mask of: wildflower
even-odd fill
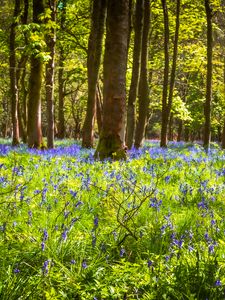
[[[73,258],[70,262],[73,266],[76,262]]]
[[[49,271],[49,268],[50,260],[46,260],[45,262],[44,260],[44,263],[42,267],[42,271],[44,275],[47,275]]]
[[[86,260],[83,260],[82,263],[82,268],[85,269],[88,267],[87,264]]]
[[[121,248],[120,253],[120,257],[123,257],[125,253],[125,249],[123,248]]]
[[[220,280],[216,280],[215,282],[215,286],[221,286],[222,284]]]
[[[44,229],[43,236],[43,241],[46,241],[48,238],[48,233],[46,229]]]
[[[153,263],[149,258],[147,262],[148,268],[153,265]]]
[[[42,251],[46,250],[45,249],[45,243],[43,242],[42,241],[41,246]]]
[[[16,274],[20,273],[20,270],[17,268],[15,268],[13,272]]]
[[[97,227],[98,225],[99,219],[98,221],[98,216],[95,216],[94,221],[94,226]]]

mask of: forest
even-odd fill
[[[0,0],[0,292],[0,300],[57,300],[62,299],[91,300],[135,300],[218,300],[225,299],[225,83],[225,0]]]

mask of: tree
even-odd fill
[[[169,71],[169,21],[166,0],[162,0],[162,4],[164,17],[164,53],[165,57],[164,78],[163,86],[162,107],[162,117],[161,132],[161,136],[160,147],[167,147],[167,134],[168,124],[170,117],[171,110],[172,104],[173,94],[175,79],[176,67],[178,47],[179,30],[180,22],[179,20],[180,16],[180,0],[177,0],[176,19],[176,25],[174,42],[173,55],[173,59],[170,79],[169,94],[168,96]]]
[[[136,120],[135,115],[135,106],[138,88],[140,73],[140,67],[141,51],[142,39],[143,23],[144,5],[144,1],[142,0],[137,0],[136,2],[135,17],[135,22],[134,26],[135,30],[134,47],[133,54],[133,58],[132,75],[131,82],[128,99],[127,116],[127,131],[126,135],[128,150],[132,147],[133,143],[135,128],[135,124]]]
[[[46,40],[47,48],[50,54],[50,58],[47,63],[46,66],[46,93],[47,115],[47,124],[48,122],[47,131],[47,147],[50,148],[54,148],[54,86],[55,64],[55,55],[56,33],[56,28],[55,30],[56,22],[56,12],[57,6],[56,8],[57,1],[55,0],[48,0],[48,6],[47,6],[50,10],[50,18],[51,22],[52,22],[48,33],[46,36]]]
[[[134,147],[139,148],[142,144],[144,138],[148,111],[149,101],[149,93],[148,70],[148,46],[149,40],[150,18],[150,2],[149,0],[145,0],[144,7],[144,22],[142,42],[141,63],[141,73],[139,85],[139,95],[138,99],[139,107],[139,111],[137,125],[135,135],[135,140]]]
[[[18,24],[18,18],[21,12],[21,0],[15,0],[15,5],[13,19],[10,30],[9,50],[10,52],[9,62],[10,68],[10,83],[11,103],[12,125],[13,125],[12,140],[12,145],[15,146],[19,144],[19,131],[18,112],[18,87],[17,83],[18,83],[16,75],[17,74],[16,69],[16,53],[15,46],[16,32],[16,28]]]
[[[33,51],[31,55],[31,67],[29,83],[29,87],[28,110],[28,146],[31,148],[40,148],[42,144],[41,116],[41,90],[43,74],[43,60],[40,54],[41,50],[41,44],[36,42]],[[45,9],[44,0],[33,0],[33,22],[40,26],[42,22],[41,17],[43,14]]]
[[[97,148],[94,156],[101,159],[107,158],[122,159],[126,158],[124,146],[125,146],[125,125],[126,103],[126,79],[127,57],[128,25],[129,1],[125,0],[118,1],[116,0],[109,0],[107,8],[106,35],[104,63],[104,77],[103,100],[103,123]]]
[[[207,68],[206,89],[206,98],[204,106],[205,123],[204,130],[204,138],[203,142],[204,148],[208,151],[210,140],[211,115],[211,111],[212,91],[212,42],[213,44],[212,35],[212,10],[210,6],[210,0],[205,0],[205,7],[207,23]]]
[[[87,60],[88,80],[88,93],[87,108],[86,115],[83,127],[82,142],[82,146],[88,148],[93,147],[94,133],[94,123],[96,112],[96,90],[98,78],[102,49],[102,43],[104,31],[105,18],[106,14],[106,0],[93,0],[92,18],[92,22],[88,45],[88,56]]]

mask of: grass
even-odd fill
[[[67,141],[57,144],[57,149],[41,152],[28,149],[24,146],[14,150],[6,141],[1,141],[0,150],[0,288],[0,299],[131,299],[225,299],[224,289],[225,285],[225,197],[225,153],[215,146],[207,156],[198,144],[171,143],[168,149],[160,149],[157,142],[149,142],[140,150],[130,150],[127,162],[93,161],[93,150],[84,150],[77,144]]]

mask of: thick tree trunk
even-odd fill
[[[169,124],[167,125],[169,125],[168,138],[169,141],[173,141],[173,113],[171,113],[170,116],[169,120]]]
[[[135,141],[134,145],[137,149],[138,148],[142,145],[144,139],[145,133],[146,124],[148,112],[149,100],[149,91],[148,70],[147,66],[148,62],[148,50],[150,22],[150,2],[149,0],[145,0],[144,5],[144,19],[143,34],[142,41],[141,64],[141,72],[139,86],[139,99],[138,97],[139,111],[137,125],[135,133]]]
[[[212,34],[212,10],[210,6],[209,0],[205,0],[205,7],[207,22],[207,69],[206,90],[206,98],[204,108],[205,121],[204,132],[204,136],[203,145],[206,151],[208,151],[210,142],[211,118],[211,111],[212,91],[212,50],[213,44],[212,46],[213,41]]]
[[[135,21],[135,27],[134,25],[135,31],[134,45],[133,56],[133,63],[131,83],[130,87],[128,100],[127,117],[127,131],[126,135],[127,141],[127,146],[129,149],[132,147],[133,143],[135,128],[135,106],[138,88],[140,73],[140,66],[141,52],[142,38],[143,24],[144,2],[143,0],[137,0],[136,2]]]
[[[9,44],[10,56],[9,60],[10,68],[10,83],[11,103],[11,107],[12,125],[13,129],[12,136],[12,145],[15,146],[19,144],[19,132],[18,111],[18,90],[16,74],[16,57],[15,44],[16,32],[16,28],[18,24],[18,17],[20,13],[21,7],[21,0],[15,0],[15,5],[13,19],[10,30],[10,37]]]
[[[98,145],[94,157],[102,159],[108,158],[119,159],[125,159],[126,155],[124,147],[125,145],[125,125],[126,103],[126,79],[127,57],[128,25],[129,0],[108,0],[107,21],[107,26],[105,50],[104,63],[104,76],[103,109],[103,123]]]
[[[56,31],[54,27],[53,27],[47,35],[46,38],[46,42],[48,49],[51,58],[49,60],[46,65],[46,92],[47,114],[47,124],[48,122],[47,131],[47,147],[50,148],[54,148],[54,86],[55,64],[55,53],[56,35]],[[51,22],[56,23],[56,9],[57,1],[55,0],[49,0],[49,6],[51,10]]]
[[[87,63],[88,75],[88,93],[87,110],[83,128],[83,133],[82,146],[88,148],[93,147],[94,135],[94,123],[96,112],[96,89],[99,71],[101,58],[102,48],[102,43],[104,31],[105,18],[106,14],[106,0],[93,0],[92,20],[91,31],[90,33],[88,47],[88,59]]]
[[[42,145],[41,117],[41,91],[43,72],[43,64],[41,60],[37,56],[33,54],[31,57],[31,70],[29,84],[28,112],[28,147],[33,148],[40,148]],[[44,12],[44,0],[33,0],[33,22],[36,23],[41,24],[40,17]]]

